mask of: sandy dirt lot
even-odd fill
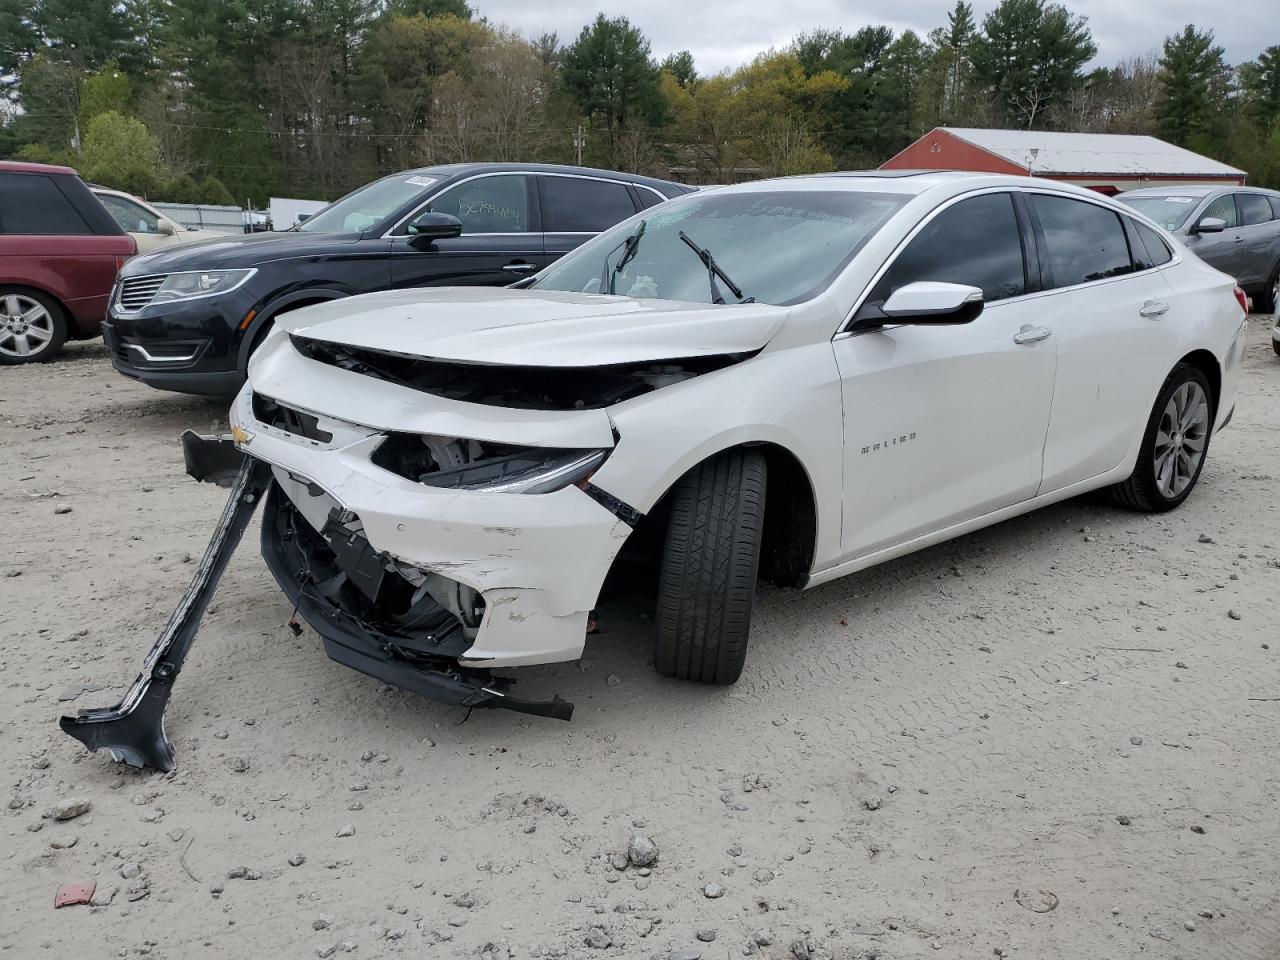
[[[727,690],[664,681],[652,672],[642,613],[608,607],[581,663],[518,671],[520,693],[541,697],[558,692],[579,707],[571,725],[482,710],[470,719],[330,663],[310,630],[296,638],[285,628],[290,612],[256,552],[256,525],[232,564],[174,694],[167,721],[180,766],[172,777],[125,769],[60,734],[61,712],[115,702],[186,585],[226,495],[184,477],[177,438],[183,429],[225,429],[222,406],[138,387],[112,372],[101,344],[75,345],[54,365],[0,370],[0,672],[0,756],[9,792],[0,835],[0,955],[11,957],[423,957],[1116,958],[1280,958],[1280,747],[1280,365],[1256,317],[1235,423],[1215,440],[1199,487],[1185,507],[1166,517],[1139,516],[1092,501],[1072,501],[809,592],[762,595],[745,678]],[[635,832],[653,839],[660,856],[650,869],[613,863]],[[59,883],[94,879],[98,906],[52,907]],[[60,823],[46,813],[68,798],[88,798],[91,811]],[[103,689],[59,702],[85,685]]]

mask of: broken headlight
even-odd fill
[[[530,494],[548,493],[587,480],[607,458],[609,450],[542,448],[481,442],[476,440],[395,433],[388,435],[371,457],[375,464],[398,475],[425,485],[451,489]]]

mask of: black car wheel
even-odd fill
[[[661,675],[719,685],[731,684],[739,678],[745,661],[762,537],[767,475],[766,459],[758,450],[729,450],[703,463],[681,479],[674,490],[661,567],[654,651],[655,668]]]
[[[1196,484],[1207,455],[1215,413],[1213,396],[1208,380],[1200,370],[1188,364],[1180,363],[1175,367],[1161,388],[1150,416],[1134,471],[1127,480],[1108,489],[1118,503],[1131,509],[1147,512],[1161,512],[1173,509],[1184,501]]]

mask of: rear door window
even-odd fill
[[[518,174],[480,177],[460,184],[432,200],[429,210],[456,216],[461,222],[463,236],[482,234],[528,233],[530,229],[531,197],[529,177]]]
[[[1265,196],[1258,194],[1241,193],[1237,194],[1241,215],[1242,225],[1247,226],[1265,223],[1272,219],[1272,213],[1270,205]]]
[[[578,177],[544,176],[542,180],[545,232],[594,233],[602,231],[636,213],[636,207],[626,186],[620,183]]]
[[[48,175],[4,172],[0,174],[0,234],[15,235],[89,235],[94,233],[76,208]]]
[[[1045,255],[1052,273],[1053,287],[1061,288],[1123,275],[1133,271],[1127,240],[1119,214],[1099,205],[1067,197],[1033,194],[1030,198],[1038,216],[1046,243]]]
[[[994,193],[963,200],[942,211],[913,238],[878,283],[867,300],[867,304],[882,304],[898,288],[917,281],[945,282],[980,287],[988,302],[1024,294],[1027,288],[1021,236],[1011,194]]]

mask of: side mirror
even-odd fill
[[[908,284],[893,292],[881,308],[881,312],[891,321],[903,324],[961,324],[971,322],[980,315],[984,307],[984,298],[981,289],[973,286],[940,282],[921,281]]]
[[[462,224],[458,217],[448,214],[428,211],[421,214],[407,226],[407,232],[411,237],[429,242],[435,240],[456,237],[462,234]]]
[[[1221,233],[1226,229],[1226,224],[1224,219],[1213,217],[1203,217],[1196,225],[1192,232],[1196,234]]]
[[[157,221],[157,233],[166,236],[175,236],[178,232],[178,227],[174,222],[166,218],[159,218]]]

